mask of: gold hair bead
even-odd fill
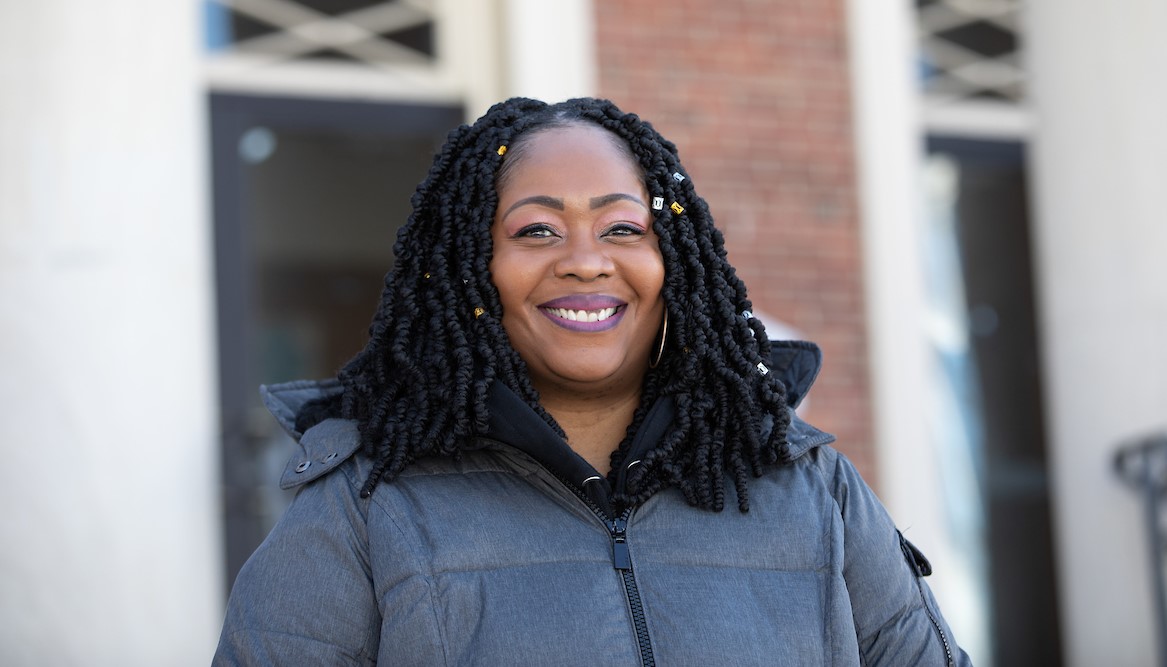
[[[686,210],[679,203],[673,202],[670,207],[672,211],[676,214],[681,214]]]
[[[474,315],[476,319],[482,316],[485,312],[484,308],[480,307],[476,307],[474,310]]]
[[[428,279],[427,280],[431,278],[431,274],[427,272],[424,275],[424,279]]]
[[[507,145],[503,145],[498,148],[497,153],[500,156],[506,155],[505,154],[507,150]]]

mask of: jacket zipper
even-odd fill
[[[633,510],[629,508],[611,522],[609,526],[613,543],[613,565],[621,574],[629,603],[643,667],[654,667],[655,662],[650,640],[644,611],[638,588],[632,568],[626,539],[627,523]]]
[[[562,483],[576,495],[608,528],[612,542],[612,550],[613,566],[621,575],[630,609],[641,659],[641,667],[655,667],[655,660],[647,627],[646,617],[631,563],[627,542],[627,532],[628,522],[633,512],[633,508],[626,508],[620,515],[613,519],[580,489],[569,481],[551,473]]]
[[[945,651],[946,659],[946,665],[949,667],[954,667],[955,663],[949,642],[938,621],[927,602],[927,598],[924,593],[919,577],[917,575],[917,585],[924,604],[925,610],[941,641]]]

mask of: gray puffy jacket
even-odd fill
[[[232,592],[214,665],[889,665],[967,665],[969,659],[957,646],[923,578],[930,566],[897,530],[874,494],[844,457],[826,444],[833,438],[794,418],[788,438],[798,458],[750,482],[750,512],[741,514],[730,497],[722,513],[692,508],[676,490],[661,491],[636,509],[613,518],[604,503],[605,480],[585,482],[591,467],[559,450],[550,457],[544,447],[566,447],[537,416],[504,388],[492,394],[493,429],[459,460],[429,459],[413,463],[391,484],[380,484],[368,500],[358,496],[372,463],[358,452],[356,423],[332,418],[299,435],[292,424],[305,401],[338,388],[335,384],[301,382],[266,389],[267,405],[301,445],[280,482],[285,488],[300,487],[289,510],[243,568]],[[803,396],[818,369],[818,349],[808,345],[775,346],[775,370],[785,378],[792,405]],[[637,438],[649,447],[668,425],[671,403],[664,401],[650,411]]]

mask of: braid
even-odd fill
[[[759,321],[741,316],[751,308],[744,285],[728,262],[722,235],[680,164],[676,146],[659,135],[650,124],[604,100],[578,99],[551,106],[534,100],[516,98],[493,106],[478,122],[453,130],[412,198],[413,212],[396,240],[394,270],[388,275],[367,346],[339,373],[344,389],[341,414],[358,421],[363,450],[375,463],[361,493],[367,497],[380,481],[393,479],[414,460],[424,456],[454,456],[470,435],[487,428],[487,394],[493,382],[504,382],[562,436],[563,431],[542,407],[522,361],[502,327],[499,295],[490,278],[491,228],[497,204],[497,187],[522,160],[530,138],[547,129],[590,122],[612,132],[642,170],[650,197],[662,197],[666,205],[653,219],[666,275],[661,294],[667,306],[669,333],[662,362],[645,377],[641,400],[623,442],[613,454],[613,471],[625,458],[633,436],[655,400],[671,395],[677,408],[676,420],[661,442],[629,473],[627,494],[616,501],[636,505],[663,488],[676,486],[690,504],[717,511],[723,510],[727,472],[734,486],[740,510],[749,509],[747,480],[788,456],[785,444],[788,420],[783,383],[758,368],[769,360],[769,344]],[[763,439],[763,415],[772,415],[775,422]],[[669,208],[674,201],[685,210],[679,214]]]

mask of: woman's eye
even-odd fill
[[[619,223],[610,227],[605,231],[604,236],[611,236],[624,237],[631,236],[642,236],[647,232],[638,226],[628,223]]]
[[[551,238],[555,236],[554,230],[549,226],[543,223],[539,223],[526,226],[520,229],[515,235],[516,238],[534,238],[538,239],[545,238]]]

